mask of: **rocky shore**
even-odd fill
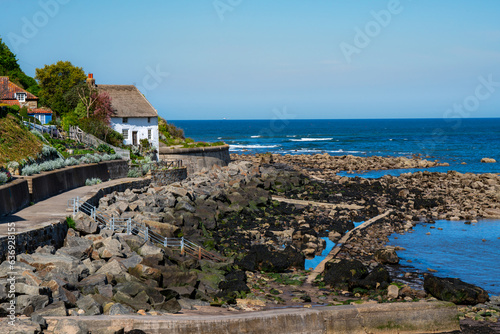
[[[481,288],[428,275],[423,278],[412,272],[401,272],[395,250],[386,246],[389,234],[409,232],[417,222],[432,223],[435,219],[466,220],[472,221],[485,217],[500,218],[500,176],[495,174],[474,174],[418,172],[397,177],[385,176],[376,180],[337,176],[338,171],[432,167],[444,164],[419,159],[369,157],[287,156],[265,154],[256,156],[232,155],[233,162],[227,167],[201,171],[180,182],[163,187],[149,187],[110,194],[99,201],[99,209],[111,216],[124,219],[131,218],[166,237],[184,237],[223,257],[225,261],[217,263],[186,256],[170,248],[148,243],[137,235],[103,229],[82,212],[75,216],[75,228],[70,228],[63,247],[57,250],[48,245],[32,254],[19,254],[16,263],[16,314],[31,317],[31,325],[42,331],[44,327],[43,317],[52,315],[77,316],[105,314],[139,314],[158,315],[216,306],[232,312],[288,306],[337,305],[343,304],[445,299],[476,307],[463,310],[463,317],[471,318],[471,312],[493,323],[498,317],[500,306],[498,298],[489,300],[487,293]],[[326,265],[325,270],[312,285],[305,284],[309,271],[304,269],[304,259],[320,254],[325,246],[325,236],[336,242],[358,223],[389,211],[388,216],[363,229],[356,229],[343,245],[337,257]],[[10,313],[7,295],[11,285],[8,279],[9,263],[0,264],[0,317]],[[275,200],[276,196],[312,204],[291,204]],[[53,328],[45,329],[44,333],[64,333]],[[331,203],[328,209],[313,203]],[[450,292],[445,296],[438,294],[444,289]]]

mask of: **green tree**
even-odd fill
[[[0,76],[9,76],[10,81],[20,86],[30,92],[37,96],[39,89],[37,82],[31,77],[30,77],[23,72],[20,67],[15,56],[8,47],[0,37]]]
[[[78,101],[74,99],[72,103],[68,103],[66,96],[75,86],[85,82],[85,74],[82,68],[73,66],[70,61],[60,61],[55,64],[47,65],[41,69],[37,68],[35,77],[38,81],[40,86],[39,97],[42,104],[46,104],[54,111],[61,115],[63,115],[75,109],[77,105]]]

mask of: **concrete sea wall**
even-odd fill
[[[194,173],[204,168],[210,169],[213,165],[226,166],[230,163],[229,149],[229,145],[220,145],[222,146],[208,147],[182,148],[160,148],[159,155],[161,160],[182,160],[184,166],[186,166],[188,174]]]
[[[52,222],[44,227],[31,230],[21,233],[17,233],[15,236],[15,242],[16,250],[15,254],[32,253],[40,246],[52,245],[56,248],[62,247],[67,233],[68,228],[65,219],[61,219]],[[6,260],[8,253],[8,236],[0,237],[0,263]]]
[[[187,178],[187,167],[181,167],[181,168],[162,170],[152,170],[151,173],[152,184],[155,186],[165,186],[175,182],[179,182]]]
[[[17,211],[22,208],[26,207],[30,201],[28,184],[27,180],[17,179],[1,186],[0,187],[0,216],[6,215]]]
[[[104,181],[126,177],[128,172],[128,163],[123,160],[115,160],[91,164],[72,166],[31,176],[22,176],[21,178],[27,181],[30,195],[32,202],[37,202],[60,193],[85,185],[86,179],[98,178]]]
[[[441,302],[416,302],[412,303],[370,304],[311,308],[294,308],[233,314],[220,316],[198,315],[147,316],[134,315],[120,316],[96,316],[68,318],[56,317],[46,317],[50,329],[56,327],[63,328],[64,323],[71,322],[82,330],[92,332],[102,328],[124,329],[126,331],[139,328],[149,334],[169,333],[174,334],[221,334],[240,333],[307,334],[342,333],[349,334],[364,333],[434,333],[454,331],[460,329],[457,313],[457,308],[454,304]]]

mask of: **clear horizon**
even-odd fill
[[[112,0],[106,1],[41,0],[28,2],[22,6],[13,0],[3,3],[4,16],[0,28],[0,36],[16,55],[23,70],[32,77],[36,68],[62,60],[83,68],[86,73],[93,73],[97,84],[136,84],[162,116],[168,120],[271,119],[285,115],[290,119],[400,119],[423,118],[490,118],[500,116],[500,2],[473,2],[444,0],[439,2],[399,0],[347,2],[235,0],[150,1],[147,6],[138,2]]]

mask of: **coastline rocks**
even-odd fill
[[[246,285],[247,281],[247,277],[244,271],[233,271],[225,275],[225,280],[219,283],[219,289],[221,290],[217,295],[217,297],[225,299],[229,303],[236,304],[237,292],[250,292],[250,288]]]
[[[347,289],[350,281],[354,281],[362,279],[368,275],[368,270],[360,261],[356,260],[339,259],[335,259],[326,263],[324,273],[323,281],[327,284],[334,288],[339,289]]]
[[[395,285],[389,285],[387,291],[387,297],[391,299],[397,299],[399,295],[399,288]]]
[[[81,212],[78,212],[74,218],[75,226],[75,230],[82,233],[82,235],[89,234],[94,234],[98,233],[98,223],[92,219],[87,215]]]
[[[377,250],[374,257],[376,261],[382,264],[398,264],[399,262],[399,258],[394,248],[385,248],[387,249],[383,249]]]
[[[388,271],[382,266],[378,264],[364,279],[352,279],[348,282],[350,291],[351,290],[357,287],[362,288],[368,290],[381,289],[385,289],[391,281],[390,275]]]
[[[481,161],[481,163],[496,163],[497,161],[495,159],[491,158],[482,158]]]
[[[452,302],[461,305],[474,305],[487,302],[489,299],[488,293],[483,289],[455,278],[441,278],[431,275],[427,275],[424,280],[424,289],[431,295],[440,300]]]
[[[294,247],[290,246],[283,251],[272,250],[268,247],[264,245],[253,245],[250,249],[247,255],[241,260],[236,262],[237,265],[244,270],[249,271],[254,271],[258,270],[267,272],[280,273],[284,272],[292,267],[299,269],[304,269],[305,256]]]

